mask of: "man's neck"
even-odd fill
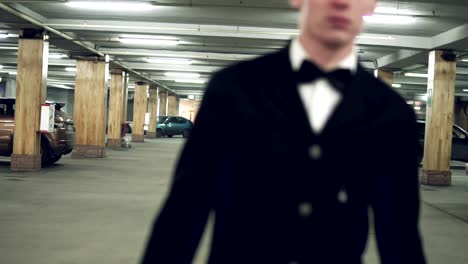
[[[325,71],[330,70],[334,68],[344,59],[352,53],[354,43],[350,43],[350,45],[344,46],[339,46],[333,47],[320,42],[311,40],[303,36],[299,36],[299,40],[307,53],[310,59],[320,68]]]

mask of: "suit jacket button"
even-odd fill
[[[339,202],[344,204],[347,203],[348,199],[348,195],[345,189],[344,188],[339,192],[337,197]]]
[[[299,215],[302,217],[309,217],[313,212],[313,208],[312,204],[308,203],[301,203],[300,205],[299,203],[298,209]]]
[[[315,144],[309,147],[309,157],[314,160],[317,160],[321,158],[322,156],[322,148],[318,145]]]

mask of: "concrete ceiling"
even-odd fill
[[[80,9],[69,6],[66,1],[0,1],[0,34],[5,33],[17,34],[21,28],[44,27],[55,30],[62,35],[50,33],[51,53],[67,54],[66,58],[48,60],[50,64],[48,78],[50,83],[63,83],[72,88],[74,80],[74,73],[65,71],[65,67],[73,67],[75,63],[74,57],[93,54],[84,45],[102,54],[110,55],[113,67],[126,67],[133,70],[132,79],[148,78],[181,95],[202,94],[206,84],[179,83],[164,74],[168,71],[198,73],[203,81],[208,80],[213,73],[231,64],[278,50],[285,46],[291,38],[297,35],[297,12],[288,6],[288,0],[261,1],[257,0],[184,0],[130,1],[136,3],[151,3],[143,11]],[[396,75],[395,82],[403,85],[398,90],[407,96],[425,94],[427,79],[404,77],[405,72],[427,72],[428,51],[435,49],[450,49],[456,51],[460,60],[468,51],[468,3],[464,0],[448,0],[438,3],[432,0],[394,1],[379,0],[377,14],[409,15],[414,18],[413,23],[403,25],[366,23],[365,32],[355,41],[362,64],[369,69],[382,68],[394,71]],[[1,76],[15,70],[17,57],[17,38],[0,39],[0,65],[4,65]],[[162,46],[121,43],[120,38],[170,38],[178,41],[178,46]],[[468,62],[460,62],[457,66],[457,96],[464,96],[468,87]],[[148,58],[174,58],[191,59],[192,65],[179,65],[166,62],[147,61]]]

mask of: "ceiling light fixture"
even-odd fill
[[[392,84],[392,87],[396,88],[400,88],[403,86],[400,84]]]
[[[11,38],[18,38],[19,36],[18,34],[2,33],[0,35],[0,39]]]
[[[105,1],[71,1],[65,4],[74,8],[94,10],[115,11],[131,11],[135,12],[142,11],[149,11],[155,7],[155,6],[149,3],[138,2],[138,3],[127,2]]]
[[[396,24],[400,25],[405,24],[409,24],[414,23],[416,19],[415,18],[410,16],[390,15],[365,15],[367,16],[363,16],[364,21],[368,23],[377,24]]]
[[[428,74],[420,73],[405,73],[404,75],[408,77],[414,77],[427,78],[428,76]]]
[[[419,106],[414,106],[414,110],[421,110],[421,107]]]
[[[52,59],[60,59],[68,57],[67,55],[63,54],[49,54],[49,58]]]
[[[181,83],[193,83],[202,84],[207,82],[205,80],[189,79],[178,79],[173,81],[176,81],[174,82]]]
[[[199,78],[201,75],[198,73],[190,73],[174,72],[166,72],[165,75],[169,77],[180,77],[195,78]]]
[[[395,40],[395,38],[389,35],[384,36],[372,35],[358,35],[357,38],[364,39],[371,39],[388,40]]]
[[[67,67],[66,69],[65,67],[65,71],[70,72],[76,72],[77,70],[77,68]]]
[[[120,42],[125,44],[140,45],[152,45],[171,46],[175,46],[179,44],[179,41],[177,40],[156,39],[147,39],[139,38],[141,39],[135,38],[119,38]]]
[[[0,65],[0,69],[4,68],[3,67],[3,65]]]
[[[49,86],[65,89],[74,89],[70,87],[62,84],[50,84],[49,82],[48,86]]]
[[[170,64],[184,65],[188,65],[192,64],[193,61],[192,60],[184,59],[166,58],[147,58],[146,61],[150,63]]]
[[[464,92],[468,92],[468,89],[463,89]]]

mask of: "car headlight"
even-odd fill
[[[54,128],[64,128],[65,126],[63,122],[57,122],[54,124]]]

